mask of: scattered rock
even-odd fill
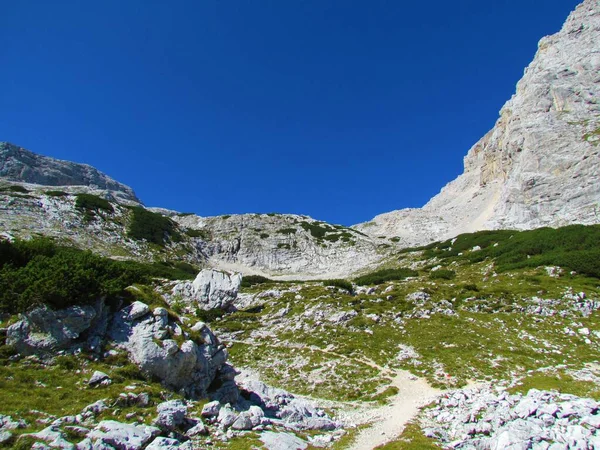
[[[89,378],[88,385],[91,386],[95,386],[101,384],[105,385],[110,384],[111,381],[109,376],[107,374],[100,371],[95,371],[90,379]]]
[[[110,445],[118,449],[137,450],[142,448],[161,432],[159,428],[142,425],[125,424],[110,420],[106,420],[100,422],[96,428],[90,432],[88,436],[94,443],[94,450],[100,444],[105,444]]]
[[[303,450],[307,448],[308,444],[303,440],[292,434],[280,432],[265,431],[261,433],[260,438],[267,450]]]

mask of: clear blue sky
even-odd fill
[[[54,1],[0,0],[0,138],[42,154],[90,164],[134,188],[145,204],[208,215],[253,212],[283,212],[305,214],[335,223],[353,224],[394,209],[421,206],[462,171],[462,159],[470,147],[492,127],[504,102],[510,98],[541,37],[558,31],[577,0],[481,0],[410,2],[395,0],[346,0]]]

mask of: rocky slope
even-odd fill
[[[226,269],[233,269],[248,274],[259,274],[271,276],[283,276],[308,278],[313,277],[344,277],[368,266],[378,263],[386,253],[387,246],[354,229],[317,221],[307,216],[276,214],[245,214],[204,218],[197,216],[174,216],[174,220],[185,227],[203,232],[207,238],[201,249],[210,259],[211,264]]]
[[[249,214],[228,216],[206,217],[180,213],[159,208],[146,208],[118,198],[110,192],[84,187],[73,188],[69,186],[52,187],[23,183],[10,183],[0,176],[0,232],[6,236],[27,238],[41,234],[107,256],[140,260],[182,260],[197,266],[211,265],[244,273],[268,276],[288,276],[294,278],[345,276],[379,262],[387,253],[389,245],[349,228],[317,221],[307,216],[271,214]],[[132,237],[131,230],[136,208],[141,208],[159,217],[168,218],[174,224],[169,236],[165,235],[165,242],[158,246],[145,240]],[[109,199],[109,209],[95,209],[91,211],[77,206],[81,193]]]
[[[133,190],[133,189],[113,179],[91,166],[57,159],[36,154],[18,146],[5,142],[0,142],[0,178],[7,180],[49,186],[81,186],[88,187],[96,191],[104,191],[106,197],[122,201],[140,203]]]
[[[356,229],[373,236],[399,236],[404,247],[452,237],[461,233],[485,229],[529,229],[545,226],[561,226],[574,223],[590,224],[600,222],[600,186],[597,181],[600,170],[600,45],[600,4],[595,0],[585,0],[568,18],[559,33],[541,39],[534,59],[517,85],[516,93],[503,107],[494,128],[470,149],[464,161],[464,173],[445,187],[421,209],[406,209],[379,215],[369,222],[357,225]]]

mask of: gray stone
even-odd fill
[[[171,431],[182,426],[186,419],[187,411],[187,407],[186,403],[180,400],[172,400],[159,404],[157,407],[158,416],[154,421],[155,425],[162,429]]]
[[[141,318],[146,315],[150,312],[148,305],[139,301],[134,301],[130,306],[128,316],[128,320],[132,321]]]
[[[238,273],[232,273],[209,269],[202,269],[193,282],[185,282],[175,285],[172,291],[174,298],[180,299],[191,305],[196,306],[204,310],[219,309],[227,309],[232,305],[236,298],[241,284],[242,276]]]
[[[156,437],[146,448],[146,450],[173,450],[180,449],[181,444],[178,440],[164,437]]]
[[[263,431],[260,436],[260,439],[267,450],[302,450],[306,449],[308,445],[307,442],[290,433]]]
[[[70,347],[80,334],[89,328],[97,313],[92,305],[74,306],[59,310],[52,310],[48,306],[43,305],[21,315],[20,320],[8,328],[6,341],[8,345],[12,345],[19,353],[27,355],[53,352]]]
[[[13,438],[13,433],[7,430],[0,430],[0,445],[5,445],[9,443]]]
[[[88,385],[93,386],[95,386],[102,383],[106,381],[110,382],[110,378],[106,373],[99,371],[95,371],[92,375],[92,376],[88,381]]]
[[[227,359],[227,352],[207,326],[202,333],[204,342],[197,343],[191,340],[184,341],[180,347],[175,340],[169,339],[160,340],[156,338],[157,334],[168,333],[170,324],[165,325],[162,314],[148,315],[133,321],[129,319],[132,306],[130,305],[114,315],[108,335],[119,346],[128,352],[130,358],[147,376],[156,377],[166,386],[172,389],[180,391],[193,398],[206,397],[208,388]]]
[[[223,429],[229,428],[236,420],[238,415],[236,413],[229,405],[226,405],[220,409],[217,417],[217,421]]]
[[[208,434],[208,430],[202,421],[198,421],[195,425],[186,431],[185,434],[186,436],[193,437],[199,435],[206,435]]]
[[[214,417],[218,415],[221,408],[221,404],[217,401],[211,401],[213,402],[206,403],[203,407],[201,414],[202,417]]]
[[[161,432],[159,428],[142,425],[125,424],[110,420],[106,420],[100,422],[96,428],[90,432],[88,436],[94,443],[94,450],[99,443],[110,445],[118,449],[137,450],[142,448]]]

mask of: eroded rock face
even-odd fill
[[[183,226],[205,232],[211,238],[200,244],[203,252],[210,258],[210,263],[219,268],[240,271],[246,274],[257,274],[266,276],[289,275],[300,275],[304,278],[345,277],[349,274],[380,261],[384,252],[378,241],[355,230],[340,226],[323,223],[306,216],[286,214],[242,214],[238,215],[212,217],[184,216],[176,216],[172,218]]]
[[[208,327],[203,325],[200,331],[204,343],[197,343],[184,337],[177,324],[171,323],[164,308],[158,308],[141,316],[137,314],[132,315],[132,311],[138,312],[144,309],[136,302],[115,314],[109,333],[111,339],[129,353],[129,357],[146,375],[159,378],[166,386],[179,391],[190,397],[205,397],[209,386],[227,359],[227,351]],[[174,338],[178,338],[182,343],[178,343]]]
[[[242,277],[240,273],[227,272],[209,269],[203,269],[197,276],[193,282],[185,282],[179,283],[172,288],[173,300],[182,300],[189,305],[198,307],[203,310],[220,309],[227,310],[233,303],[237,297],[238,292],[240,288]]]
[[[74,306],[60,310],[52,310],[47,306],[43,305],[21,316],[21,320],[9,327],[7,331],[7,344],[14,346],[17,351],[23,355],[38,354],[64,349],[73,345],[74,340],[78,339],[83,332],[89,329],[99,312],[91,305]]]
[[[6,180],[51,186],[86,186],[100,190],[110,191],[116,199],[121,199],[139,203],[133,189],[113,179],[91,166],[57,159],[36,154],[18,146],[4,142],[0,142],[0,177]]]
[[[576,223],[591,224],[600,222],[600,186],[597,182],[600,165],[600,102],[600,46],[600,4],[595,0],[585,0],[569,17],[560,32],[540,40],[536,56],[517,85],[516,93],[503,107],[495,127],[470,149],[464,161],[464,173],[445,187],[421,209],[405,209],[380,215],[356,228],[373,236],[400,236],[402,246],[411,246],[453,237],[461,233],[487,229],[530,229],[545,226],[562,226]]]

